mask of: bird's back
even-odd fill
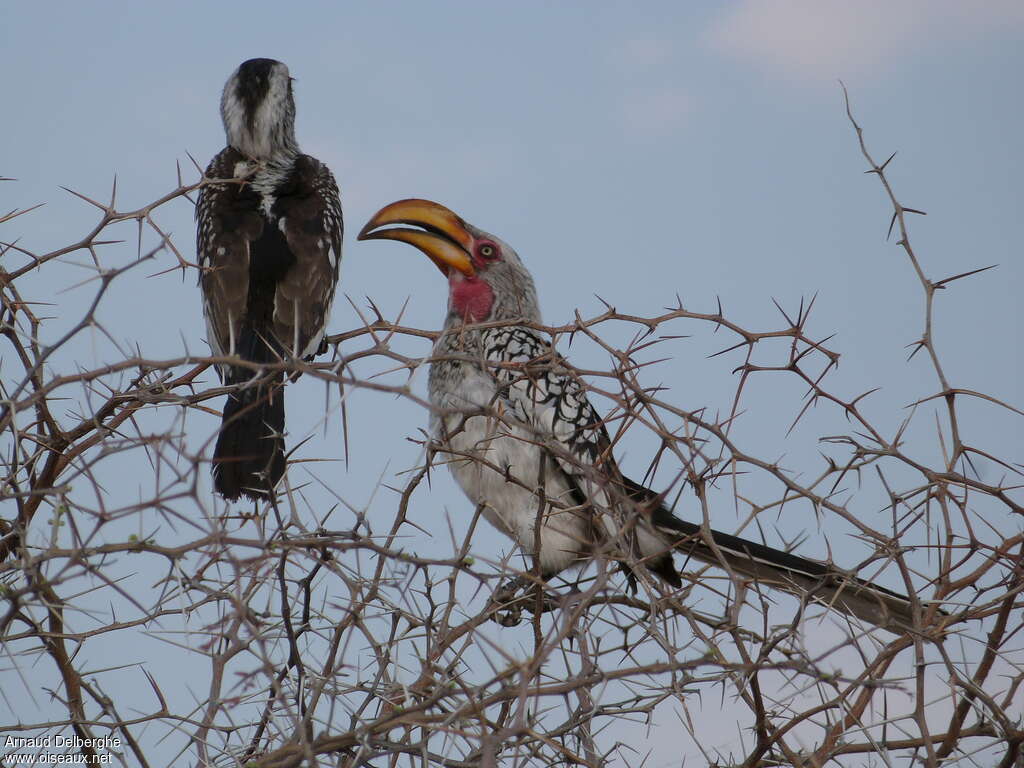
[[[259,167],[230,146],[216,155],[207,170],[207,178],[234,180],[208,185],[201,190],[197,207],[199,260],[210,344],[215,354],[233,354],[254,362],[270,362],[285,355],[308,358],[316,352],[324,333],[340,267],[343,227],[340,198],[333,176],[327,167],[309,155],[298,155],[289,167]]]

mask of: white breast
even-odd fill
[[[460,384],[457,394],[447,396],[439,407],[463,411],[446,415],[441,435],[445,434],[454,455],[442,455],[457,482],[473,503],[484,505],[482,513],[489,522],[510,536],[527,552],[536,552],[535,527],[539,515],[542,521],[540,548],[541,567],[545,574],[563,570],[590,549],[584,511],[572,510],[573,500],[567,477],[537,443],[530,429],[503,421],[502,403],[492,401],[495,390],[493,379],[474,368]],[[494,415],[467,415],[481,409],[490,410]],[[543,483],[543,494],[536,493]]]

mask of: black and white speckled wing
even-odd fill
[[[589,402],[584,386],[571,372],[562,359],[535,330],[521,326],[496,328],[485,333],[484,353],[513,416],[536,432],[539,442],[546,443],[561,469],[571,477],[584,499],[593,504],[603,504],[607,481],[618,478],[604,422]]]
[[[252,243],[258,239],[263,229],[263,221],[259,211],[259,199],[250,188],[239,183],[210,184],[200,189],[196,210],[198,259],[201,269],[200,282],[210,347],[214,355],[229,355],[235,353],[248,305],[250,260]],[[228,147],[214,157],[206,171],[206,177],[213,179],[231,179],[245,159],[238,151]],[[228,373],[222,366],[221,375]]]
[[[340,196],[334,177],[326,165],[307,155],[300,155],[296,160],[287,180],[279,189],[272,209],[277,219],[277,225],[295,262],[277,283],[274,299],[273,332],[281,346],[295,357],[309,358],[316,354],[324,336],[339,274],[342,253],[343,223]]]

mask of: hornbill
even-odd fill
[[[253,59],[243,62],[229,78],[223,90],[220,108],[228,144],[209,164],[204,178],[223,181],[202,186],[196,209],[200,283],[210,346],[215,356],[236,355],[249,365],[222,364],[217,367],[225,384],[238,386],[228,396],[214,454],[213,475],[216,490],[232,501],[242,494],[255,500],[270,497],[285,468],[284,439],[284,372],[268,377],[260,367],[300,358],[307,360],[320,353],[339,272],[343,227],[339,193],[334,177],[324,164],[300,151],[294,134],[295,110],[291,78],[286,64],[270,59]]]
[[[618,537],[620,557],[626,540],[634,558],[674,588],[683,584],[671,557],[673,550],[746,578],[846,612],[868,622],[898,632],[914,626],[911,604],[906,597],[819,561],[811,560],[677,518],[662,502],[662,496],[625,477],[616,463],[604,423],[588,400],[583,385],[534,326],[542,322],[534,282],[515,251],[500,239],[475,227],[439,203],[407,198],[384,207],[361,230],[359,240],[386,239],[409,243],[430,257],[449,281],[449,301],[445,326],[433,349],[429,380],[433,432],[440,452],[463,491],[480,508],[483,516],[530,554],[545,579],[573,565],[584,563]]]

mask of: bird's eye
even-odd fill
[[[483,243],[478,248],[477,252],[480,257],[484,259],[491,260],[496,259],[498,255],[498,251],[495,245],[488,243]]]

